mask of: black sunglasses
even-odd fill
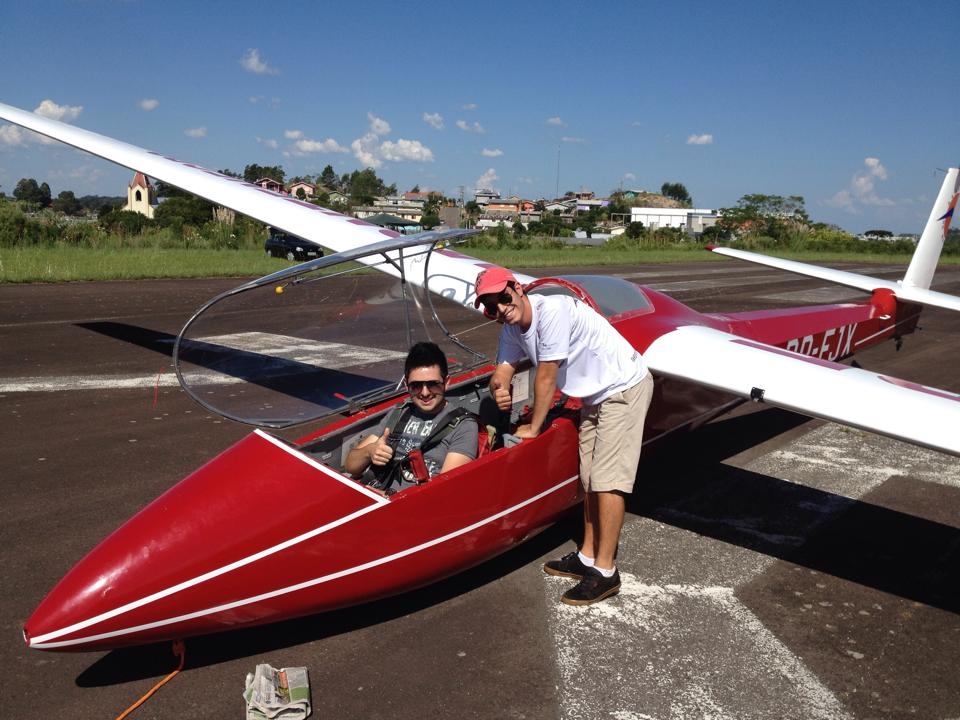
[[[511,304],[513,301],[513,296],[506,288],[492,301],[482,302],[484,314],[490,318],[496,318],[498,311],[498,306]]]
[[[425,388],[435,393],[441,391],[444,387],[444,382],[441,380],[429,380],[425,381],[410,381],[406,383],[408,391],[412,394],[419,394]]]

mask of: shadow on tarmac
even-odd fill
[[[639,475],[642,479],[628,502],[628,511],[683,529],[950,612],[960,613],[960,529],[915,515],[723,464],[722,460],[739,452],[736,443],[748,449],[762,434],[788,430],[807,421],[805,417],[775,408],[709,424],[686,438],[685,447],[678,446],[642,462]],[[874,501],[895,504],[907,494],[895,489],[909,482],[911,494],[921,493],[920,509],[960,506],[960,490],[916,482],[908,478],[892,478],[866,496]]]

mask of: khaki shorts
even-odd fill
[[[618,491],[625,493],[632,493],[642,446],[644,421],[653,395],[653,380],[649,371],[645,378],[638,384],[626,390],[616,393],[598,405],[584,405],[581,410],[581,421],[579,437],[580,475],[584,489],[589,492],[601,492]]]

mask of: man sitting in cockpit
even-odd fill
[[[377,432],[366,437],[350,451],[343,465],[345,471],[358,479],[369,469],[372,473],[371,486],[388,494],[418,483],[426,478],[417,476],[416,468],[411,466],[411,451],[421,450],[428,477],[466,464],[477,457],[478,441],[478,424],[475,416],[448,403],[445,397],[448,375],[447,359],[439,347],[431,342],[420,342],[411,347],[405,362],[404,380],[410,399],[399,414],[391,413]]]

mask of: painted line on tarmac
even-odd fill
[[[736,594],[739,587],[763,581],[764,575],[779,559],[647,517],[629,515],[620,539],[622,588],[618,595],[589,607],[569,607],[559,602],[560,595],[575,582],[543,575],[547,623],[555,646],[562,720],[577,720],[602,717],[629,720],[696,717],[733,718],[850,718],[843,696],[833,690],[856,681],[842,675],[821,681],[814,666],[804,660],[806,646],[790,646]],[[739,466],[753,473],[851,500],[863,497],[893,477],[909,477],[914,482],[960,487],[960,466],[953,457],[827,422]],[[843,502],[814,509],[806,525],[809,531],[844,511]],[[739,533],[751,528],[755,518],[745,509]],[[775,586],[771,586],[772,602],[780,602]],[[697,502],[710,503],[709,493]],[[722,512],[714,521],[726,522]]]
[[[407,353],[340,343],[324,342],[282,335],[258,332],[249,332],[198,338],[193,341],[269,358],[332,370],[375,364],[380,362],[402,360]],[[176,374],[168,371],[157,374],[74,375],[29,377],[0,377],[0,394],[34,392],[55,392],[73,390],[112,390],[178,387]],[[191,384],[222,385],[242,383],[246,380],[205,368],[185,372]]]
[[[560,676],[561,716],[565,720],[584,720],[588,718],[733,717],[774,717],[765,712],[792,708],[795,717],[824,720],[841,720],[849,717],[839,699],[737,599],[731,587],[672,584],[660,586],[643,583],[630,573],[622,572],[619,596],[588,607],[570,607],[555,600],[572,583],[545,577]]]
[[[77,375],[28,378],[0,378],[0,394],[40,392],[56,392],[74,390],[110,390],[139,389],[159,387],[175,387],[179,385],[175,374],[170,372],[151,376],[127,375],[83,376]]]

